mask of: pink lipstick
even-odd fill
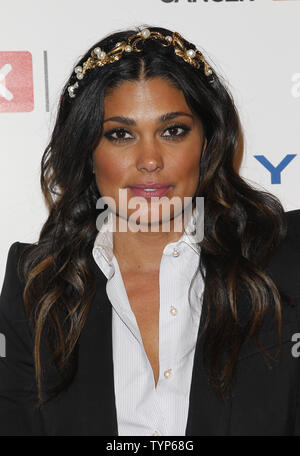
[[[147,183],[143,184],[138,184],[128,187],[135,196],[141,196],[145,198],[158,197],[162,197],[166,195],[172,187],[173,186],[168,184],[150,183]]]

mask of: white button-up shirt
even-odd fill
[[[118,428],[118,434],[122,436],[185,435],[189,405],[189,397],[195,349],[201,312],[204,284],[198,267],[200,252],[198,245],[192,242],[188,232],[198,213],[195,209],[186,230],[178,241],[167,244],[163,251],[159,272],[160,305],[159,310],[159,377],[156,387],[151,365],[147,357],[135,316],[131,308],[117,260],[113,253],[112,215],[108,216],[108,223],[102,225],[94,243],[93,254],[95,261],[107,278],[106,293],[112,305],[112,323],[114,382]]]

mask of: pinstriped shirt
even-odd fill
[[[159,270],[159,294],[160,298],[159,315],[159,376],[156,387],[151,365],[147,357],[135,316],[131,308],[117,260],[113,252],[112,218],[110,213],[107,224],[103,224],[95,240],[92,254],[97,264],[107,278],[106,291],[112,306],[112,323],[114,382],[118,428],[118,434],[122,436],[185,435],[189,406],[189,397],[195,349],[201,312],[204,284],[198,267],[200,252],[198,245],[192,242],[187,230],[197,214],[195,208],[190,222],[179,240],[168,244],[164,247]]]

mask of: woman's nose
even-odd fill
[[[162,152],[159,145],[153,140],[148,141],[144,141],[139,144],[137,152],[136,161],[136,165],[137,169],[143,171],[152,172],[158,169],[163,169],[163,161]]]

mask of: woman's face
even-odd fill
[[[181,201],[183,209],[184,197],[194,197],[197,188],[199,175],[199,162],[202,152],[206,146],[202,125],[198,118],[192,113],[186,102],[182,91],[170,85],[165,79],[157,78],[132,82],[126,81],[106,95],[104,102],[104,114],[103,133],[100,141],[93,154],[93,162],[97,185],[101,196],[113,198],[116,205],[116,213],[123,218],[127,218],[137,209],[126,207],[127,215],[121,207],[119,197],[119,189],[123,189],[129,202],[131,197],[143,196],[149,218],[154,222],[162,221],[162,209],[158,214],[154,211],[153,198],[151,203],[150,191],[142,193],[135,189],[135,185],[146,184],[146,189],[159,183],[167,186],[152,195],[157,196],[165,195],[161,201],[177,197],[173,200]],[[179,206],[176,202],[175,207],[171,208],[171,220]]]

